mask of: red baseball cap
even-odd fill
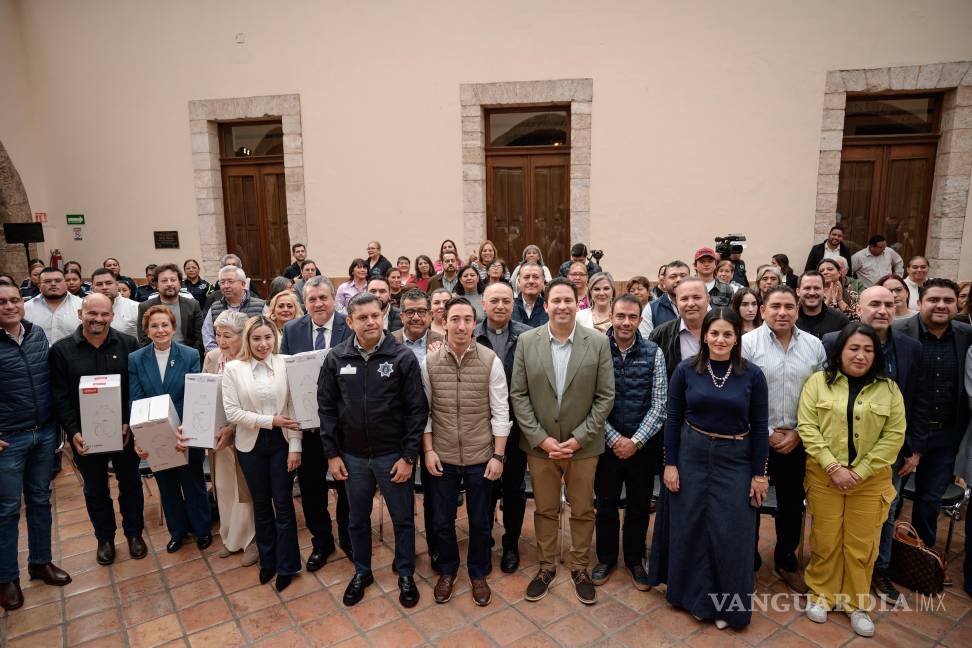
[[[694,261],[698,261],[702,257],[708,256],[714,259],[718,259],[718,255],[716,254],[715,250],[709,247],[703,247],[698,249],[697,249],[694,255]]]

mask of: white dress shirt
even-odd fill
[[[508,437],[512,426],[509,409],[509,396],[504,367],[499,357],[495,355],[490,369],[489,382],[489,397],[491,416],[491,430],[494,437]],[[427,398],[431,404],[433,396],[431,383],[425,357],[420,364],[423,387]],[[432,433],[432,418],[430,413],[424,433]],[[458,360],[461,364],[461,356]],[[467,350],[472,347],[471,343]]]
[[[825,242],[824,244],[823,255],[822,259],[832,259],[836,260],[837,258],[841,257],[840,250],[840,245],[838,244],[837,248],[833,249],[830,248],[829,243]]]
[[[872,255],[868,247],[862,249],[851,256],[852,271],[855,277],[861,281],[867,287],[873,286],[880,278],[888,274],[903,274],[904,267],[902,259],[894,249],[887,246],[879,256]]]
[[[804,383],[812,374],[823,369],[826,359],[826,353],[820,340],[813,335],[794,327],[788,348],[784,351],[774,332],[765,323],[742,336],[742,355],[747,361],[757,365],[764,373],[768,387],[768,426],[770,436],[777,429],[795,429],[797,425],[797,411],[800,397]]]
[[[138,303],[122,296],[118,294],[113,303],[113,308],[114,316],[111,327],[120,332],[136,337],[137,333],[138,309]]]
[[[273,418],[277,415],[276,408],[276,399],[274,383],[275,375],[269,357],[261,361],[251,357],[250,365],[254,386],[254,402],[257,406],[258,420],[260,427],[268,430],[273,428]],[[301,438],[289,438],[289,452],[301,452],[302,448]]]
[[[72,334],[81,322],[78,315],[83,300],[77,296],[67,293],[65,297],[53,311],[44,297],[40,295],[24,303],[24,319],[43,329],[50,345]]]
[[[331,317],[321,326],[315,325],[311,319],[312,327],[312,333],[311,344],[313,348],[317,338],[318,330],[323,329],[324,333],[324,348],[328,350],[331,346],[331,341],[333,329],[333,323],[334,317],[332,312]]]
[[[555,374],[555,388],[557,393],[558,405],[561,405],[562,398],[566,385],[566,375],[572,351],[573,342],[576,329],[576,324],[567,338],[562,344],[551,332],[548,324],[548,333],[550,340],[551,355],[552,363]]]
[[[691,332],[686,325],[684,319],[679,319],[679,330],[678,334],[680,347],[681,359],[684,360],[698,354],[701,347],[701,340]]]

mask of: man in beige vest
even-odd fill
[[[519,336],[516,350],[510,395],[515,415],[521,430],[520,446],[526,452],[533,485],[536,508],[534,520],[540,562],[539,571],[527,587],[526,600],[535,601],[544,597],[556,574],[556,549],[559,526],[561,484],[565,482],[570,509],[571,552],[570,568],[577,598],[586,605],[596,602],[595,589],[588,570],[590,549],[595,523],[593,499],[594,479],[599,455],[604,452],[604,425],[614,403],[614,370],[608,338],[594,330],[575,325],[577,290],[566,278],[556,278],[546,288],[544,306],[550,322]]]
[[[457,296],[446,305],[446,344],[428,353],[422,365],[422,381],[431,409],[423,440],[424,460],[431,477],[426,487],[426,495],[432,501],[440,577],[434,588],[434,598],[437,603],[444,603],[451,599],[459,565],[459,551],[455,528],[458,493],[464,488],[468,515],[469,535],[467,566],[474,602],[481,607],[490,604],[491,594],[486,578],[491,568],[489,540],[491,527],[493,482],[501,477],[505,460],[505,446],[510,430],[508,392],[503,364],[493,351],[473,340],[476,323],[476,311],[467,299]]]

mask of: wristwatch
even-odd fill
[[[402,458],[405,462],[411,466],[415,465],[417,461],[417,457],[411,456],[413,457],[402,457]]]
[[[505,464],[506,458],[505,454],[493,453],[491,458],[500,461],[500,462]]]

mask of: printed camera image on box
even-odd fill
[[[81,432],[89,454],[121,451],[123,447],[123,422],[121,376],[117,374],[94,376],[82,376],[79,385],[79,401],[81,420]]]
[[[188,464],[186,454],[176,450],[176,436],[180,422],[177,412],[169,394],[133,401],[130,419],[130,426],[140,448],[148,453],[147,461],[154,473]]]
[[[320,427],[317,394],[320,371],[328,350],[316,350],[284,357],[294,416],[300,423],[301,429],[311,429]]]
[[[199,374],[187,374],[185,378],[185,386],[183,416],[183,436],[188,437],[187,446],[205,448],[214,448],[216,432],[226,424],[226,418],[223,406],[221,388],[222,376],[217,374],[197,373]]]

